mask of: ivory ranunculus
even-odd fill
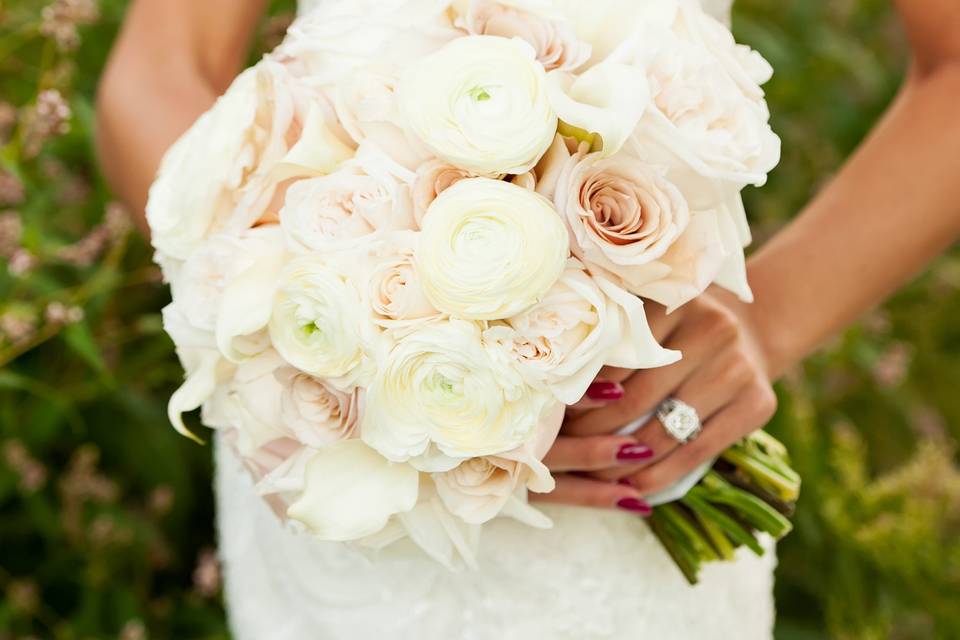
[[[579,401],[604,365],[633,369],[651,368],[670,364],[678,360],[679,354],[662,348],[653,336],[646,319],[642,301],[625,292],[614,300],[604,291],[617,286],[611,283],[600,283],[588,273],[579,261],[572,259],[562,277],[542,301],[524,313],[492,326],[483,333],[486,342],[501,344],[517,363],[527,380],[536,386],[545,386],[564,404],[571,405]]]
[[[404,178],[412,179],[412,175],[397,175],[396,168],[381,153],[372,149],[361,149],[357,156],[337,171],[328,175],[297,182],[288,191],[285,205],[280,214],[280,222],[288,239],[296,250],[325,252],[341,250],[370,239],[375,233],[393,230],[415,228],[410,190]]]
[[[513,449],[532,437],[546,407],[550,401],[549,395],[531,388],[500,352],[483,343],[480,325],[462,319],[429,324],[400,340],[386,359],[368,391],[361,432],[362,439],[390,460],[404,462],[426,454],[433,445],[444,455],[456,459],[496,454]]]
[[[558,18],[558,14],[547,3],[525,0],[469,0],[463,24],[470,34],[499,36],[509,38],[519,38],[534,46],[537,58],[547,71],[555,70],[574,71],[585,63],[591,56],[592,47],[578,39],[572,25]]]
[[[311,255],[298,258],[291,262],[280,276],[269,326],[269,334],[275,348],[291,365],[314,376],[325,378],[337,388],[348,390],[368,382],[376,369],[376,331],[361,303],[361,296],[352,280],[339,270],[332,267],[322,256]]]
[[[400,109],[410,130],[439,157],[460,168],[488,176],[506,173],[519,174],[532,168],[550,144],[557,127],[557,119],[547,95],[545,72],[530,45],[522,41],[492,36],[469,36],[456,39],[412,66],[403,73],[399,88]]]
[[[416,505],[419,485],[419,473],[409,465],[391,463],[358,439],[342,441],[319,450],[306,462],[302,495],[287,509],[288,516],[305,524],[313,536],[325,541],[350,541],[377,533],[386,525],[391,516],[408,511]]]
[[[550,203],[544,197],[510,183],[482,178],[460,181],[442,193],[433,203],[425,216],[416,257],[417,269],[424,292],[436,308],[455,317],[480,320],[502,319],[521,313],[542,298],[561,274],[569,254],[569,240],[562,221]]]

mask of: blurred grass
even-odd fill
[[[35,0],[0,0],[0,640],[35,638],[226,639],[217,572],[209,551],[214,547],[210,452],[176,436],[166,423],[164,403],[182,375],[157,314],[167,298],[143,241],[122,226],[92,157],[93,96],[98,75],[123,13],[124,0],[102,0],[98,19],[80,29],[80,47],[64,49],[40,30],[44,4]],[[960,480],[951,446],[960,434],[960,323],[960,253],[940,258],[929,272],[839,338],[779,386],[783,407],[771,429],[788,443],[805,481],[795,532],[781,545],[778,577],[779,639],[960,638],[960,615],[954,601],[960,590]],[[779,73],[767,89],[776,129],[784,138],[784,160],[767,187],[746,194],[758,239],[768,237],[800,210],[865,135],[896,91],[908,55],[889,2],[878,0],[739,0],[734,31],[769,58]],[[22,153],[27,139],[36,133],[29,114],[41,90],[58,89],[71,108],[70,132],[49,139],[35,158]],[[274,42],[292,3],[276,1],[257,41],[261,50]]]

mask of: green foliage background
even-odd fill
[[[19,109],[19,123],[0,137],[0,212],[17,211],[22,221],[21,254],[0,259],[0,639],[227,638],[211,551],[214,547],[210,452],[175,435],[165,418],[165,402],[182,376],[157,314],[167,298],[143,240],[112,223],[100,231],[111,199],[95,165],[92,143],[94,87],[125,7],[124,0],[102,0],[99,19],[80,30],[82,45],[64,52],[40,32],[42,1],[0,0],[0,101]],[[960,254],[939,259],[928,273],[834,342],[780,385],[782,408],[771,429],[788,443],[806,482],[793,534],[780,546],[778,638],[960,638],[960,480],[951,446],[960,433],[960,322]],[[761,50],[779,72],[768,88],[775,128],[784,138],[784,160],[766,188],[748,193],[748,206],[760,242],[795,215],[859,142],[894,95],[907,61],[906,46],[888,1],[881,0],[739,0],[735,25],[738,38]],[[24,152],[30,109],[42,89],[58,88],[72,107],[71,131],[48,142],[36,158]],[[275,2],[259,38],[260,51],[274,41],[291,2]],[[103,244],[90,265],[76,265],[69,248],[91,248],[91,234]],[[64,324],[55,311],[82,307],[84,319]],[[11,177],[25,186],[23,197],[11,190]]]

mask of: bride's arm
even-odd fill
[[[165,149],[224,91],[243,64],[252,31],[267,0],[134,0],[130,5],[122,30],[112,52],[100,84],[97,107],[97,147],[103,169],[113,189],[136,213],[141,227],[146,228],[142,214],[148,190]]]
[[[653,309],[650,320],[655,332],[669,347],[684,351],[684,360],[668,368],[634,373],[623,381],[624,400],[571,419],[565,429],[570,436],[609,433],[650,412],[667,396],[675,396],[696,407],[704,421],[704,431],[696,441],[680,447],[654,419],[636,437],[655,454],[646,462],[629,469],[610,469],[598,475],[606,479],[628,477],[639,494],[649,494],[663,488],[748,433],[763,426],[776,408],[770,382],[808,354],[827,338],[894,291],[960,237],[960,5],[954,0],[898,0],[898,6],[914,52],[912,66],[898,98],[877,127],[827,188],[788,226],[749,261],[749,274],[757,302],[745,306],[724,292],[713,291],[669,316]],[[550,498],[567,502],[579,499],[561,491]],[[612,372],[611,377],[622,378],[633,372]]]
[[[902,92],[877,128],[834,180],[791,225],[761,249],[749,263],[750,280],[757,293],[757,304],[749,311],[764,339],[772,372],[778,374],[813,350],[827,338],[894,291],[960,236],[960,6],[956,0],[898,1],[916,55]]]

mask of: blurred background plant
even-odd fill
[[[93,98],[99,73],[122,16],[126,0],[0,0],[0,640],[118,638],[124,640],[226,638],[213,529],[210,452],[175,435],[165,418],[165,402],[182,376],[169,341],[162,333],[159,312],[167,297],[144,240],[134,233],[97,172],[92,146]],[[794,533],[780,546],[778,639],[960,638],[960,478],[953,444],[960,435],[960,323],[960,254],[953,252],[895,298],[837,339],[780,385],[783,407],[771,429],[788,444],[805,481]],[[887,0],[738,0],[736,35],[765,53],[779,72],[768,88],[776,128],[784,138],[784,160],[766,188],[748,192],[748,205],[760,242],[793,216],[864,136],[895,92],[907,61],[903,39]],[[278,43],[292,14],[291,0],[277,0],[260,28],[256,50],[261,53]]]

